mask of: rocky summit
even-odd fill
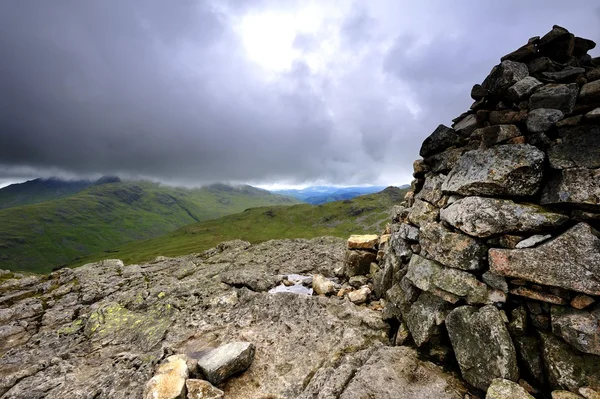
[[[44,276],[25,276],[9,272],[0,273],[0,398],[300,398],[305,399],[432,398],[600,398],[600,60],[586,54],[596,44],[556,25],[546,35],[529,39],[524,45],[504,57],[470,93],[475,103],[449,127],[441,125],[426,139],[414,164],[414,180],[404,202],[391,209],[391,222],[381,234],[338,239],[278,240],[255,245],[242,241],[229,241],[203,253],[125,266],[120,260],[108,260],[74,269],[63,268]]]

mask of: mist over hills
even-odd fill
[[[271,192],[279,194],[293,197],[307,203],[315,205],[354,198],[361,195],[376,193],[384,190],[387,186],[351,186],[347,187],[327,186],[311,186],[301,189],[270,190]],[[409,185],[403,185],[398,188],[404,189],[409,187]]]

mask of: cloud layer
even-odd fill
[[[354,2],[260,1],[162,1],[108,0],[100,2],[28,0],[0,2],[0,181],[52,175],[71,177],[110,174],[149,178],[171,183],[192,185],[216,181],[293,184],[327,183],[342,184],[400,184],[410,181],[411,166],[422,140],[440,123],[447,123],[470,106],[470,86],[481,81],[501,56],[520,46],[531,36],[545,34],[555,23],[567,27],[578,36],[600,38],[600,12],[595,1],[580,1],[572,5],[562,1],[448,2],[444,1],[402,2],[392,1]]]

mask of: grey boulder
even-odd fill
[[[469,235],[484,238],[500,234],[534,233],[543,231],[563,225],[569,218],[561,214],[548,211],[541,206],[530,204],[522,204],[509,200],[472,196],[458,200],[440,211],[440,219]]]
[[[526,390],[518,384],[512,381],[504,379],[494,379],[491,384],[486,394],[486,399],[534,399],[534,397],[528,394]]]
[[[538,190],[542,181],[545,155],[538,148],[525,144],[516,145],[501,145],[487,149],[481,149],[465,152],[448,175],[446,180],[442,186],[444,192],[466,195],[494,195],[527,196],[535,194]]]
[[[600,168],[600,126],[591,124],[572,127],[567,127],[559,129],[560,143],[553,146],[548,149],[548,159],[552,168],[557,169],[576,168],[576,167],[593,169],[594,168]]]
[[[542,83],[533,77],[528,76],[513,84],[508,90],[509,95],[513,101],[517,101],[526,98],[530,95],[539,87],[543,85]]]
[[[454,130],[443,125],[439,125],[432,134],[423,141],[419,154],[424,158],[435,154],[441,152],[450,147],[459,144],[462,139]]]
[[[486,77],[481,86],[485,92],[495,96],[503,93],[513,85],[528,76],[529,72],[526,64],[508,60],[506,60],[495,66],[487,77]]]
[[[454,350],[463,378],[472,385],[481,390],[487,390],[494,379],[499,378],[508,379],[512,381],[517,381],[519,377],[519,370],[517,364],[516,353],[509,333],[499,312],[495,307],[490,305],[479,309],[471,306],[463,306],[455,309],[446,317],[446,325],[452,346]]]
[[[198,360],[198,366],[205,376],[208,381],[215,385],[219,384],[233,375],[246,370],[251,364],[254,358],[255,348],[253,344],[248,342],[232,342],[211,350],[203,354]]]
[[[573,111],[579,91],[579,87],[575,82],[570,84],[549,84],[542,87],[538,88],[536,92],[530,97],[529,104],[531,110],[542,108],[558,109],[566,115],[571,114]]]
[[[568,307],[553,306],[551,314],[552,329],[554,334],[561,337],[572,346],[583,352],[596,355],[600,355],[600,307],[596,307],[589,311],[585,310],[579,310]]]
[[[528,131],[532,133],[540,133],[548,131],[554,124],[564,118],[564,115],[562,111],[555,109],[540,108],[530,111],[527,117],[526,123]]]
[[[575,168],[559,171],[553,175],[543,190],[541,200],[541,204],[572,204],[597,210],[600,205],[600,169],[591,169]]]
[[[447,229],[439,223],[429,223],[422,226],[420,230],[420,241],[422,252],[427,256],[446,266],[464,270],[479,270],[484,266],[487,255],[487,246],[478,240],[464,234],[453,232]]]
[[[432,336],[440,333],[440,326],[444,321],[450,310],[450,304],[447,302],[427,292],[423,292],[412,306],[406,318],[406,324],[417,346],[420,346],[429,341]]]

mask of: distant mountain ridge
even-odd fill
[[[346,187],[326,186],[312,186],[302,189],[270,190],[273,193],[290,196],[313,205],[317,205],[335,201],[351,199],[361,195],[376,193],[384,190],[387,186],[350,186]],[[408,188],[410,185],[401,185],[400,189]]]
[[[68,263],[83,255],[104,250],[136,240],[152,238],[169,232],[188,224],[221,217],[255,207],[275,205],[289,205],[300,203],[296,199],[271,193],[265,190],[249,186],[232,186],[218,184],[196,189],[175,188],[148,182],[127,182],[111,176],[96,182],[66,182],[55,179],[35,180],[24,185],[14,185],[0,189],[0,193],[6,204],[18,202],[26,198],[29,202],[49,198],[53,199],[33,204],[8,207],[0,210],[0,268],[47,272],[60,265]]]

